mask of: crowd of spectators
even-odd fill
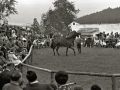
[[[1,25],[3,26],[1,27],[0,28],[0,59],[1,57],[0,62],[0,67],[1,67],[5,64],[11,62],[12,62],[16,65],[17,65],[22,62],[20,61],[26,56],[35,37],[34,36],[32,30],[23,29],[22,27],[14,26]]]
[[[64,71],[58,71],[55,75],[55,79],[56,83],[52,84],[49,83],[43,84],[38,81],[38,77],[36,73],[36,72],[31,70],[27,71],[26,76],[27,82],[25,85],[24,80],[22,74],[20,71],[15,69],[15,67],[14,63],[9,63],[4,71],[0,73],[0,90],[84,90],[81,86],[77,86],[76,88],[75,84],[77,83],[69,83],[67,84],[68,79],[69,79],[68,75],[69,74]],[[101,87],[96,84],[94,85],[92,85],[90,89],[91,90],[101,90]],[[71,87],[73,86],[74,88]]]
[[[115,33],[111,32],[112,33],[106,33],[104,30],[102,33],[101,31],[98,35],[97,33],[96,36],[92,37],[94,36],[86,36],[83,40],[83,45],[84,47],[88,47],[101,46],[112,47],[116,46],[114,45],[117,44],[120,40],[120,33],[116,32]]]

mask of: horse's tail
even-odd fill
[[[51,47],[53,50],[53,42],[52,40],[50,48]]]

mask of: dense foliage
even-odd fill
[[[54,7],[54,10],[51,9],[50,8],[48,12],[42,15],[42,23],[46,29],[46,31],[47,33],[52,32],[57,32],[55,31],[59,32],[63,32],[69,30],[68,28],[68,24],[69,24],[73,21],[76,16],[76,14],[77,14],[79,10],[76,10],[74,6],[74,3],[72,2],[70,2],[66,0],[57,0],[53,3]]]
[[[113,9],[109,8],[105,9],[99,12],[93,13],[89,15],[84,16],[76,19],[75,21],[76,21],[82,24],[95,24],[100,23],[98,24],[103,23],[120,23],[120,7],[118,8]]]
[[[11,14],[17,14],[18,13],[15,7],[15,4],[18,2],[15,0],[0,0],[0,19],[6,18],[5,17],[10,15]]]

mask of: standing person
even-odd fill
[[[29,38],[27,44],[27,51],[29,51],[32,44],[33,44],[31,38]]]
[[[76,40],[77,47],[78,51],[78,53],[81,53],[81,41],[80,34],[79,36]]]
[[[91,47],[94,47],[94,38],[95,37],[91,36]]]
[[[3,86],[8,83],[10,83],[10,79],[15,66],[14,65],[13,63],[8,63],[5,70],[4,71],[0,73],[0,90],[2,90]]]
[[[33,71],[28,71],[26,77],[28,81],[28,85],[25,85],[27,86],[22,89],[24,90],[54,90],[50,84],[39,84],[39,82],[38,82],[36,73]]]
[[[23,90],[20,86],[23,81],[22,78],[22,73],[18,71],[13,71],[13,72],[10,79],[11,80],[10,83],[5,84],[2,89],[3,90]]]

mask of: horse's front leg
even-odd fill
[[[74,48],[70,47],[74,52],[74,57],[76,54]]]
[[[68,46],[66,49],[66,56],[68,56],[68,53],[67,55],[68,51]]]
[[[57,46],[56,51],[59,56],[60,56],[59,51],[58,53],[59,46]]]

